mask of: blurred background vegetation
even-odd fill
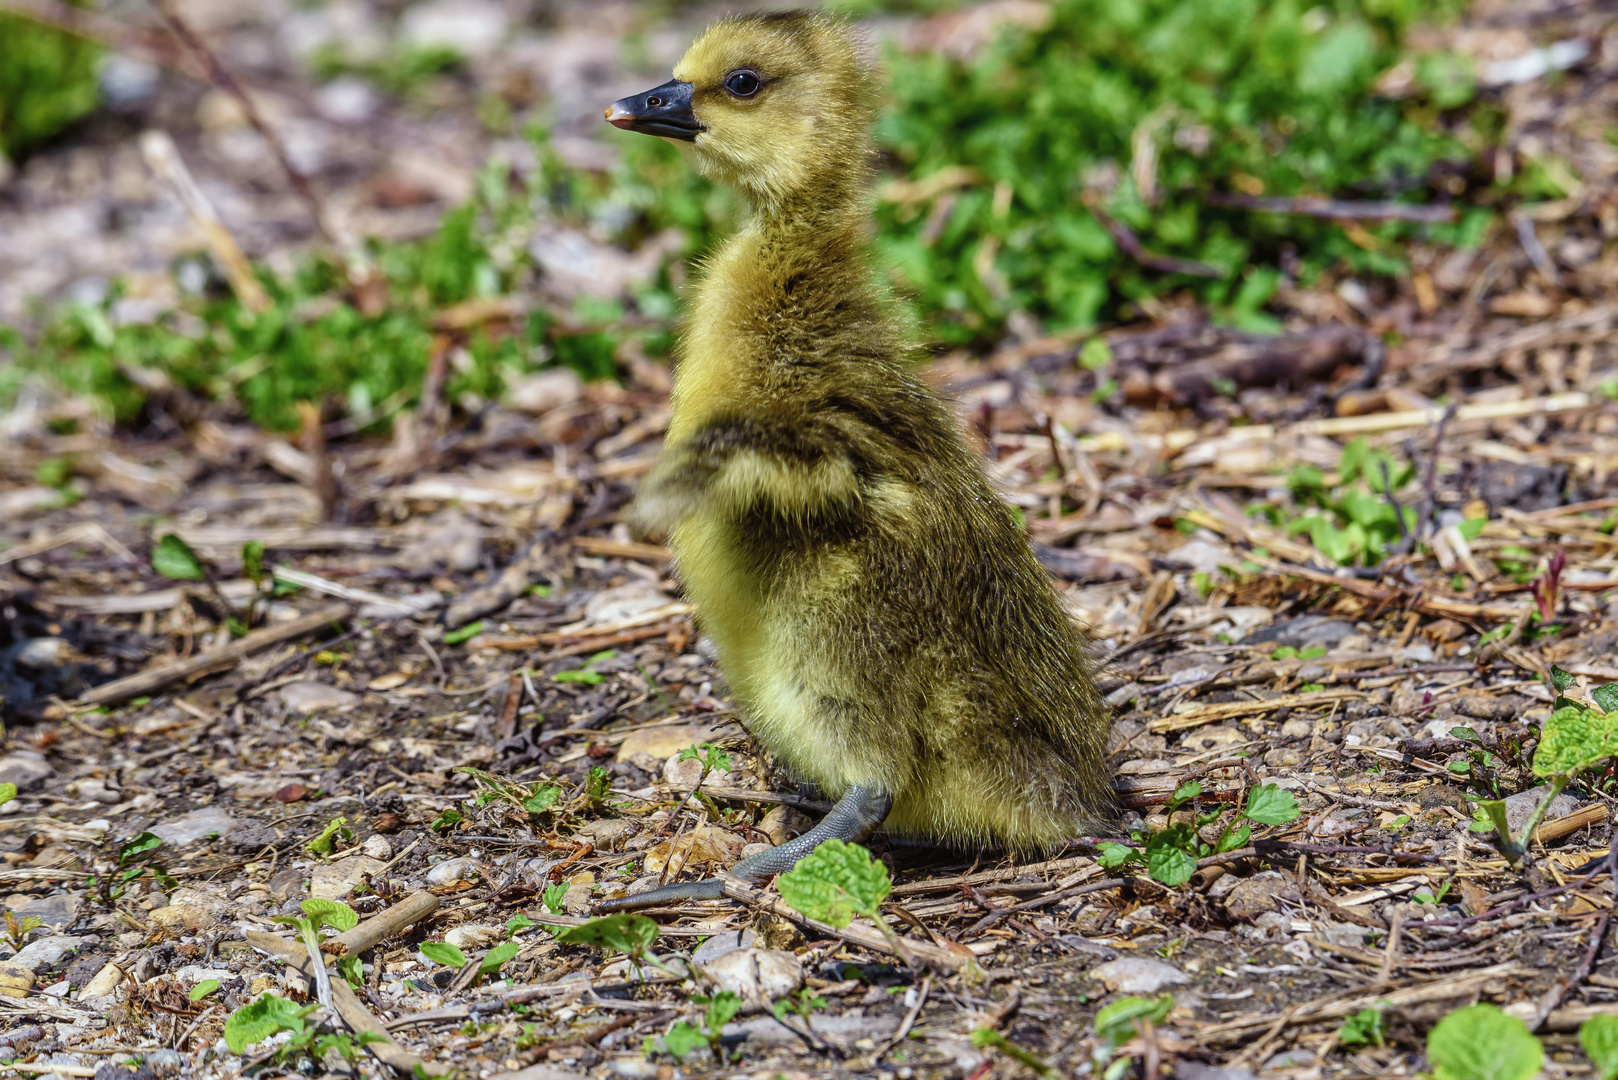
[[[1260,333],[1280,328],[1268,306],[1279,287],[1332,275],[1401,276],[1408,244],[1474,245],[1503,205],[1561,193],[1543,173],[1522,169],[1502,184],[1485,167],[1500,107],[1479,94],[1465,58],[1426,53],[1398,93],[1379,91],[1378,80],[1403,59],[1412,26],[1455,18],[1458,0],[1055,0],[1040,17],[1004,27],[974,55],[887,47],[877,207],[881,261],[931,344],[986,350],[1007,335],[1069,331],[1160,314],[1165,304],[1201,304],[1225,321]],[[135,424],[153,383],[175,384],[272,429],[297,425],[296,401],[336,398],[365,423],[380,422],[379,403],[409,404],[437,349],[433,320],[466,301],[532,294],[539,271],[526,240],[535,220],[574,224],[628,251],[673,228],[686,237],[680,258],[691,261],[737,221],[744,208],[691,173],[672,145],[617,133],[618,163],[600,171],[565,166],[542,127],[527,128],[539,166],[521,178],[494,164],[481,174],[472,197],[424,240],[368,247],[386,282],[387,304],[363,311],[332,256],[308,254],[291,274],[256,268],[273,301],[267,314],[247,313],[205,258],[206,285],[183,290],[181,318],[124,326],[107,317],[115,296],[48,314],[27,331],[0,326],[0,396],[42,377],[106,402],[121,423]],[[530,303],[514,331],[472,328],[445,387],[450,401],[490,399],[518,373],[556,362],[594,378],[614,375],[628,346],[654,357],[667,354],[684,269],[678,257],[633,294],[618,300],[579,299],[567,310]],[[18,159],[96,107],[95,48],[54,31],[0,14],[0,147]],[[1453,222],[1371,221],[1352,223],[1253,209],[1250,200],[1303,196],[1457,205]],[[452,51],[424,50],[354,63],[329,50],[313,64],[312,80],[356,73],[400,99],[459,61]],[[854,16],[884,16],[905,8],[858,0]],[[493,102],[483,119],[491,125],[518,125]]]

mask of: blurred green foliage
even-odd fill
[[[1210,207],[1209,193],[1428,199],[1435,170],[1468,159],[1466,138],[1441,129],[1438,105],[1426,99],[1398,102],[1375,96],[1373,81],[1398,59],[1401,36],[1416,18],[1441,18],[1460,5],[1446,0],[1058,0],[1046,29],[1008,32],[969,63],[936,54],[891,56],[891,107],[884,113],[880,138],[912,180],[970,168],[970,180],[923,201],[885,204],[881,212],[883,244],[897,280],[917,300],[936,337],[955,343],[990,337],[1012,311],[1025,310],[1055,327],[1081,326],[1119,315],[1125,302],[1186,288],[1242,323],[1262,329],[1260,311],[1281,278],[1276,266],[1283,245],[1294,249],[1306,276],[1337,262],[1355,270],[1391,275],[1402,271],[1398,242],[1419,232],[1410,224],[1369,225],[1353,235],[1328,221]],[[1124,254],[1086,200],[1134,231],[1150,252],[1209,263],[1223,274],[1216,280],[1147,271]],[[1442,102],[1455,108],[1471,98],[1470,84],[1446,67]],[[1428,235],[1454,240],[1480,227],[1471,220],[1460,227],[1426,227]],[[1144,154],[1155,158],[1155,167],[1135,176]],[[1138,181],[1156,186],[1154,202]]]
[[[49,137],[95,109],[100,95],[95,69],[100,49],[91,43],[14,15],[0,13],[0,152],[14,159],[30,146]]]
[[[1397,101],[1376,95],[1374,81],[1401,57],[1401,43],[1414,20],[1449,18],[1461,0],[1057,0],[1044,29],[1009,28],[967,61],[937,54],[893,54],[879,137],[892,178],[877,206],[882,262],[934,341],[986,345],[1019,310],[1053,330],[1130,316],[1160,296],[1184,292],[1250,330],[1275,326],[1265,308],[1287,272],[1308,280],[1323,273],[1400,274],[1409,239],[1464,245],[1479,239],[1497,192],[1471,190],[1470,164],[1490,142],[1499,113],[1476,99],[1470,66],[1453,56],[1425,56],[1414,67],[1418,93]],[[339,398],[365,427],[414,402],[435,349],[452,347],[447,396],[468,404],[497,395],[513,376],[555,362],[594,378],[614,375],[626,345],[666,354],[684,268],[680,260],[624,301],[581,298],[568,310],[534,309],[514,328],[474,328],[446,341],[433,316],[464,300],[524,293],[538,273],[527,247],[537,221],[582,229],[633,251],[667,230],[680,231],[685,256],[695,257],[736,226],[743,210],[735,197],[701,179],[670,143],[627,133],[608,133],[622,156],[606,173],[567,168],[536,130],[537,166],[521,179],[493,165],[479,176],[476,195],[422,242],[374,245],[370,253],[387,282],[388,309],[368,316],[348,299],[341,267],[316,256],[285,276],[260,268],[274,310],[251,319],[217,278],[156,325],[113,325],[114,302],[71,308],[31,341],[0,328],[0,402],[12,398],[23,379],[47,377],[104,400],[121,423],[137,423],[152,386],[169,381],[271,428],[295,428],[297,401]],[[1331,221],[1213,206],[1213,197],[1232,194],[1430,201],[1440,193],[1467,193],[1460,222],[1442,226],[1389,222],[1346,228]],[[402,54],[359,68],[330,54],[318,74],[354,70],[404,99],[455,61],[451,54]],[[1150,252],[1216,267],[1214,278],[1149,270],[1122,251],[1099,213],[1132,230]],[[1550,172],[1531,163],[1517,173],[1516,198],[1556,197]],[[5,33],[42,33],[0,17],[0,83],[26,63],[4,48]],[[848,4],[931,11],[951,0],[843,0]],[[93,83],[88,52],[68,66]]]
[[[469,405],[497,396],[515,376],[558,362],[591,379],[615,376],[620,348],[632,339],[654,354],[668,347],[675,286],[665,273],[629,304],[581,300],[571,312],[532,309],[515,329],[478,327],[449,339],[432,325],[435,314],[464,301],[507,295],[536,274],[525,242],[537,219],[593,228],[630,245],[672,226],[686,230],[696,245],[735,217],[729,198],[688,177],[675,150],[653,140],[640,139],[608,177],[568,170],[552,154],[544,131],[535,131],[539,167],[524,181],[492,167],[480,175],[474,199],[445,215],[434,235],[416,243],[372,244],[369,255],[387,283],[388,304],[382,313],[368,316],[349,298],[343,268],[328,256],[310,256],[289,276],[258,269],[274,307],[253,317],[217,279],[156,323],[115,325],[116,292],[100,304],[76,304],[48,323],[35,342],[0,326],[0,358],[11,352],[13,363],[0,363],[0,401],[13,399],[24,382],[42,377],[104,403],[117,422],[137,425],[152,386],[168,382],[206,400],[226,403],[255,424],[288,431],[298,427],[297,401],[339,398],[364,427],[384,422],[390,412],[416,402],[435,348],[451,348],[445,392],[449,400]]]

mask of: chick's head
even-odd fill
[[[840,198],[869,169],[871,112],[868,76],[853,33],[843,21],[814,12],[786,12],[728,18],[713,25],[696,41],[674,69],[674,81],[613,104],[606,119],[618,127],[690,142],[698,168],[714,179],[740,189],[760,204],[779,206],[807,199]]]

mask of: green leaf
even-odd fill
[[[695,998],[698,1003],[707,1005],[706,1022],[710,1033],[715,1036],[719,1034],[725,1024],[735,1017],[741,1006],[741,1001],[737,995],[730,991],[721,991],[709,998]]]
[[[144,832],[122,847],[120,851],[119,866],[123,865],[131,860],[148,855],[161,847],[163,843],[162,838],[151,832]]]
[[[491,974],[499,971],[503,965],[515,957],[521,949],[520,943],[508,941],[492,949],[483,957],[479,970],[481,974]]]
[[[1618,752],[1618,716],[1600,714],[1575,704],[1557,709],[1545,721],[1532,766],[1535,775],[1543,778],[1559,774],[1571,777],[1580,771],[1598,763]]]
[[[467,962],[465,955],[457,946],[446,942],[426,942],[419,945],[420,952],[430,960],[440,965],[457,969],[464,967]]]
[[[1556,693],[1560,695],[1576,684],[1576,677],[1570,673],[1553,664],[1549,669],[1548,680]]]
[[[17,784],[7,782],[5,783],[0,783],[0,805],[3,805],[17,798],[18,792]]]
[[[1192,780],[1181,784],[1176,788],[1167,805],[1166,812],[1171,813],[1185,803],[1198,798],[1202,792],[1202,786],[1199,780]]]
[[[1238,849],[1246,845],[1251,835],[1251,826],[1245,823],[1233,831],[1229,831],[1221,838],[1216,846],[1215,853],[1219,854]]]
[[[1385,1014],[1378,1008],[1366,1008],[1346,1018],[1338,1031],[1338,1044],[1349,1049],[1370,1045],[1380,1046],[1384,1045],[1385,1024]]]
[[[300,903],[300,907],[317,927],[323,925],[331,927],[341,932],[354,928],[358,923],[358,915],[350,907],[340,902],[324,898],[307,898]]]
[[[456,645],[461,644],[483,632],[484,624],[482,620],[477,620],[460,628],[446,632],[442,638],[442,642],[447,645]]]
[[[521,930],[539,925],[524,912],[520,912],[508,919],[505,925],[508,937]]]
[[[870,852],[858,845],[831,838],[822,842],[790,871],[777,879],[777,888],[790,906],[806,916],[840,928],[847,926],[855,913],[877,918],[880,904],[892,890],[891,879],[885,867],[872,859]]]
[[[1473,728],[1462,726],[1458,726],[1450,729],[1449,733],[1450,737],[1461,740],[1472,742],[1480,742],[1480,738]]]
[[[1578,1029],[1578,1040],[1600,1080],[1615,1080],[1618,1076],[1618,1015],[1600,1014],[1587,1019]]]
[[[1539,1071],[1544,1059],[1543,1047],[1521,1020],[1490,1004],[1478,1004],[1455,1010],[1441,1020],[1428,1035],[1427,1056],[1433,1067],[1435,1080],[1531,1080]]]
[[[1172,994],[1164,994],[1154,999],[1131,996],[1121,998],[1098,1011],[1095,1017],[1095,1030],[1098,1038],[1115,1047],[1134,1037],[1136,1020],[1145,1020],[1155,1024],[1161,1023],[1173,1009],[1175,1000]]]
[[[1480,800],[1477,804],[1477,811],[1501,838],[1510,838],[1510,831],[1506,814],[1505,802],[1499,800]],[[1471,828],[1476,832],[1487,832],[1487,828],[1477,828],[1475,823]]]
[[[659,928],[656,922],[644,916],[627,913],[622,913],[592,920],[578,926],[567,928],[556,935],[556,940],[568,944],[582,944],[622,952],[633,957],[642,956],[658,936]]]
[[[178,536],[171,533],[163,536],[153,547],[151,561],[153,568],[164,577],[174,580],[204,580],[206,576],[202,562],[188,544]]]
[[[241,553],[243,572],[255,585],[260,585],[265,581],[266,577],[263,561],[265,546],[261,540],[251,540],[244,544]]]
[[[1299,817],[1300,811],[1296,798],[1292,793],[1273,784],[1267,784],[1250,791],[1243,816],[1256,823],[1275,826],[1289,823]]]
[[[552,677],[554,682],[567,683],[581,683],[587,685],[598,685],[605,681],[605,676],[598,672],[584,668],[556,672]]]
[[[1078,354],[1078,359],[1081,366],[1092,372],[1099,371],[1112,361],[1113,355],[1110,345],[1103,337],[1091,337],[1085,341]]]
[[[562,914],[564,910],[563,902],[569,887],[566,882],[549,884],[546,886],[542,895],[542,902],[545,907],[554,914]]]
[[[1149,875],[1167,887],[1176,887],[1187,882],[1197,869],[1195,859],[1181,848],[1170,843],[1157,844],[1155,839],[1147,844],[1146,859]]]
[[[561,796],[561,789],[558,785],[550,784],[545,784],[534,790],[532,794],[522,800],[522,807],[530,813],[540,813],[549,809],[557,803]]]
[[[194,984],[188,993],[188,999],[193,1002],[198,1002],[218,989],[221,985],[218,979],[207,979]]]
[[[1112,842],[1103,842],[1097,845],[1097,861],[1102,867],[1112,868],[1122,865],[1130,861],[1142,858],[1141,853],[1136,850],[1125,845]]]
[[[1464,519],[1457,527],[1464,539],[1471,540],[1477,539],[1482,533],[1489,520],[1485,517]]]
[[[1592,690],[1590,694],[1591,698],[1602,711],[1609,714],[1618,712],[1618,684],[1605,684]],[[0,802],[4,802],[3,793],[0,793]]]
[[[689,1023],[682,1021],[675,1024],[664,1037],[664,1044],[670,1054],[680,1061],[697,1048],[707,1045],[707,1038],[703,1033]]]
[[[247,1047],[283,1030],[302,1031],[307,1023],[302,1017],[300,1007],[288,999],[267,993],[257,1000],[235,1011],[226,1021],[223,1034],[226,1043],[233,1053],[241,1055]]]

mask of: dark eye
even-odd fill
[[[724,84],[726,89],[734,96],[744,98],[750,97],[757,93],[762,84],[757,74],[748,70],[739,70],[728,75]]]

